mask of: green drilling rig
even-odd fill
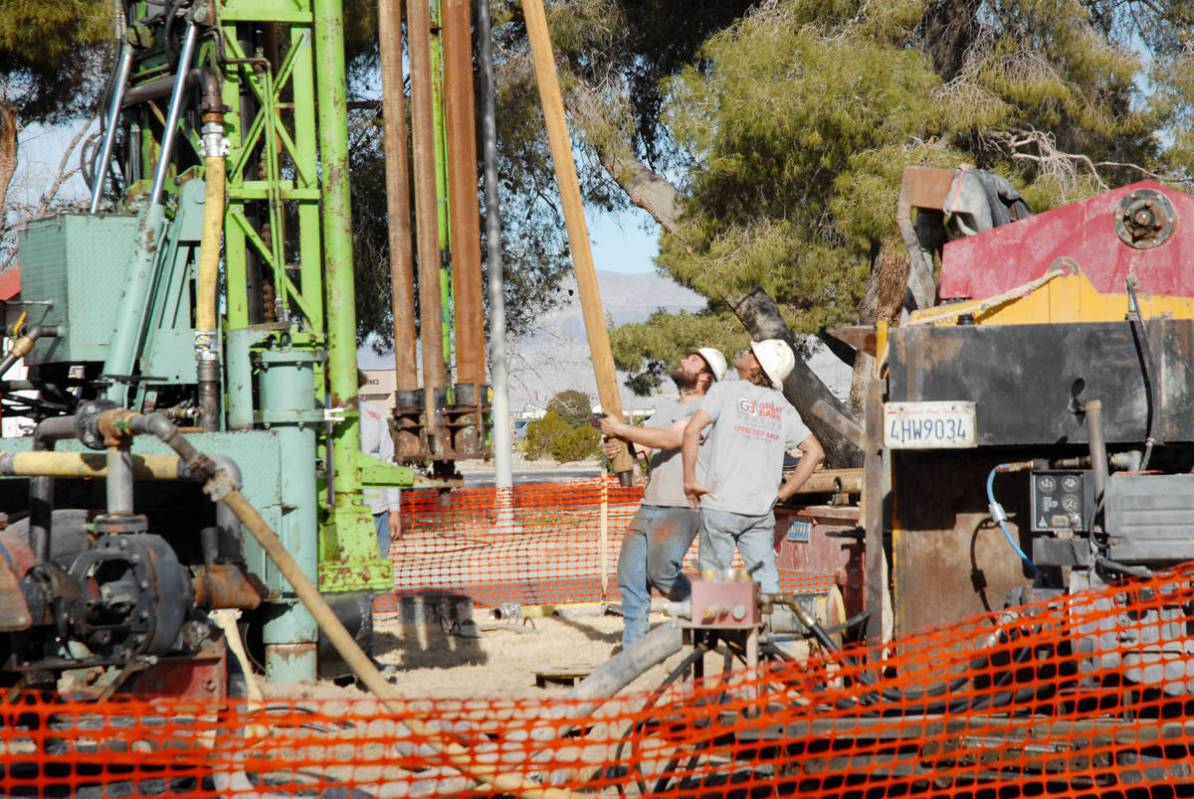
[[[423,375],[417,373],[410,232],[395,267],[396,403],[390,426],[400,458],[389,464],[361,453],[342,0],[121,0],[116,63],[103,95],[100,130],[87,161],[91,207],[31,222],[19,238],[20,296],[5,304],[9,354],[0,364],[4,413],[32,419],[33,435],[0,440],[0,510],[9,515],[0,537],[0,677],[5,685],[50,685],[73,673],[111,690],[219,694],[225,657],[223,642],[205,614],[212,609],[240,609],[250,647],[261,652],[269,681],[314,681],[320,660],[317,627],[284,578],[235,519],[203,495],[199,482],[163,472],[172,428],[229,469],[248,498],[362,641],[371,637],[371,594],[393,588],[391,564],[379,554],[373,518],[362,497],[367,488],[451,487],[457,459],[484,457],[487,419],[475,158],[471,96],[466,121],[446,119],[463,103],[444,94],[472,90],[468,4],[413,2],[410,18],[427,17],[412,40],[414,174],[419,215]],[[444,75],[463,32],[468,80]],[[391,199],[409,229],[410,205],[405,184]],[[452,156],[466,164],[455,181],[466,189],[450,202]],[[398,95],[400,140],[386,143],[406,154],[405,129]],[[28,376],[9,380],[4,375],[22,357]],[[464,221],[458,248],[449,244],[456,214]]]

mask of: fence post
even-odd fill
[[[603,463],[600,476],[601,484],[600,515],[599,536],[600,550],[602,602],[608,601],[609,585],[608,517],[608,470]]]

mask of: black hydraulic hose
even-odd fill
[[[1149,578],[1155,575],[1153,571],[1143,566],[1135,566],[1123,564],[1098,554],[1095,559],[1096,564],[1108,570],[1129,576],[1141,578]]]
[[[1145,448],[1139,471],[1146,471],[1155,442],[1156,407],[1155,384],[1153,370],[1153,358],[1146,324],[1142,316],[1136,292],[1137,281],[1135,275],[1129,275],[1126,282],[1129,304],[1128,318],[1133,330],[1138,336],[1140,343],[1140,352],[1146,393],[1147,413]]]

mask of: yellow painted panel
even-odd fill
[[[953,326],[961,315],[972,314],[977,324],[1032,324],[1124,321],[1128,308],[1127,293],[1101,294],[1081,272],[1072,268],[1068,273],[1061,274],[1019,296],[1013,295],[1002,301],[975,300],[913,312],[911,323]],[[1142,315],[1145,319],[1167,315],[1176,318],[1194,318],[1194,298],[1174,296],[1139,294]]]

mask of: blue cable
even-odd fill
[[[1038,574],[1038,570],[1013,537],[1007,525],[1007,515],[1003,507],[999,504],[994,495],[994,478],[999,471],[1008,469],[1010,464],[1000,464],[991,470],[987,479],[986,488],[990,511],[992,519],[996,521],[1009,545],[1023,562],[1034,577]]]

